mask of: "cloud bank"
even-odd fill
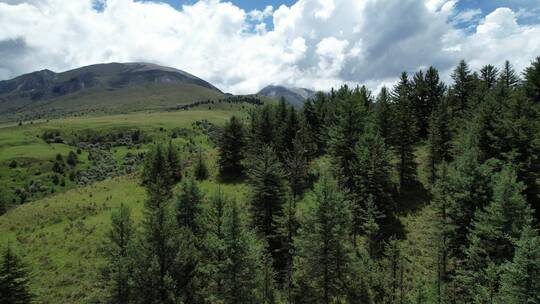
[[[255,92],[269,84],[279,84],[323,90],[345,83],[353,84],[366,84],[375,90],[382,83],[391,84],[402,71],[413,71],[433,64],[447,76],[459,59],[466,59],[475,70],[488,63],[500,65],[508,58],[519,71],[528,65],[533,58],[540,55],[540,23],[518,24],[518,13],[508,8],[498,8],[484,16],[478,10],[458,11],[456,0],[300,0],[292,6],[269,7],[259,10],[247,12],[231,3],[217,0],[201,0],[178,10],[164,3],[124,0],[32,0],[28,1],[0,0],[0,79],[7,79],[25,73],[46,68],[56,71],[61,71],[93,63],[144,61],[179,68],[209,81],[224,91],[240,94]],[[465,22],[471,23],[468,27],[458,26]]]

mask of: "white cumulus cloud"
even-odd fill
[[[447,76],[459,59],[466,59],[476,69],[487,63],[499,65],[508,58],[519,69],[525,68],[532,59],[540,54],[540,24],[519,24],[518,13],[508,8],[499,8],[482,17],[478,10],[457,11],[457,0],[299,0],[293,6],[267,7],[261,10],[246,11],[227,1],[204,0],[176,9],[166,4],[155,2],[127,0],[98,0],[102,7],[96,11],[96,0],[0,0],[0,80],[45,68],[60,71],[100,62],[147,61],[181,69],[210,81],[224,91],[235,93],[252,93],[269,84],[280,84],[326,90],[341,83],[366,84],[375,89],[382,83],[392,83],[401,71],[413,71],[433,64]],[[456,26],[460,22],[473,22],[472,29],[466,31]]]

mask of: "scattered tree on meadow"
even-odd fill
[[[109,303],[121,304],[132,303],[133,298],[133,271],[134,245],[135,229],[133,221],[131,218],[131,211],[129,207],[122,203],[118,210],[113,211],[111,218],[112,226],[107,235],[107,239],[104,245],[104,256],[106,260],[106,264],[101,270],[106,286],[106,290]]]
[[[24,304],[31,303],[34,297],[30,291],[30,274],[27,266],[22,260],[14,251],[9,242],[4,250],[0,258],[0,304]]]
[[[208,179],[209,175],[209,171],[202,153],[202,151],[199,151],[198,154],[197,161],[195,165],[194,171],[194,175],[197,180],[200,181]]]
[[[244,158],[246,146],[244,126],[240,120],[236,116],[232,116],[229,122],[225,126],[221,135],[218,145],[219,156],[218,161],[220,176],[241,176],[244,169],[242,162]]]

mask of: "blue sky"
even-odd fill
[[[501,66],[508,59],[518,72],[528,66],[535,57],[540,56],[540,0],[302,0],[304,5],[296,5],[294,0],[233,0],[229,3],[223,0],[157,0],[171,5],[156,5],[149,0],[0,0],[0,80],[41,69],[60,71],[102,62],[150,62],[181,69],[209,81],[224,91],[241,94],[256,92],[267,85],[273,84],[324,90],[344,84],[354,85],[363,84],[376,91],[383,85],[392,86],[402,71],[412,73],[431,65],[439,69],[443,78],[448,81],[452,70],[460,60],[465,59],[474,71],[486,64]],[[96,10],[96,3],[107,3]],[[274,9],[262,12],[270,4]]]
[[[283,4],[289,6],[295,3],[295,0],[233,0],[229,2],[231,2],[237,6],[242,8],[247,11],[254,10],[252,9],[256,9],[263,10],[266,6],[270,5],[276,8]],[[198,1],[196,0],[167,0],[162,2],[168,3],[175,7],[178,7],[182,4],[192,4]]]

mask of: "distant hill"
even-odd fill
[[[300,107],[302,106],[305,100],[313,96],[316,92],[308,89],[302,88],[290,88],[283,86],[269,85],[261,90],[258,94],[264,96],[275,99],[285,98],[288,102],[295,106]]]
[[[10,80],[0,81],[0,115],[5,116],[25,116],[29,118],[37,118],[57,113],[69,113],[85,111],[105,111],[118,112],[162,108],[204,100],[224,98],[225,94],[211,84],[195,76],[180,70],[148,63],[107,63],[87,66],[64,72],[58,73],[48,70],[39,71],[23,75]]]

